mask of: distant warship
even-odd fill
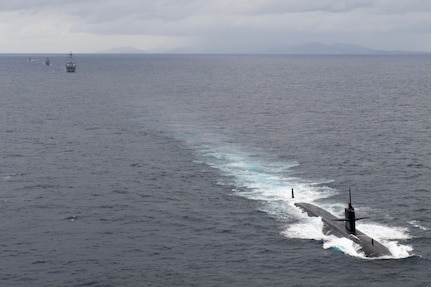
[[[73,60],[72,52],[70,52],[69,57],[69,61],[70,62],[66,63],[66,71],[69,72],[75,72],[76,70],[76,65]]]

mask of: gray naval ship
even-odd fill
[[[69,55],[69,60],[66,64],[66,71],[69,72],[75,72],[76,70],[76,64],[73,60],[73,56],[71,51]]]

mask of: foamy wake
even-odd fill
[[[311,218],[294,205],[295,200],[312,203],[319,199],[328,198],[339,192],[324,185],[332,181],[325,180],[308,180],[294,175],[294,168],[299,164],[295,162],[277,162],[273,160],[269,161],[262,160],[261,156],[244,152],[240,149],[231,146],[217,147],[206,145],[199,149],[200,163],[204,163],[220,171],[229,182],[220,182],[220,184],[232,184],[236,185],[235,194],[249,199],[262,201],[262,210],[274,217],[281,222],[286,222],[287,228],[281,232],[285,237],[315,240],[322,240],[324,249],[332,248],[352,256],[367,258],[359,251],[359,246],[350,240],[324,234],[322,230],[323,224],[320,218]],[[400,244],[398,240],[405,240],[411,238],[407,228],[387,226],[371,222],[366,223],[360,222],[357,228],[387,246],[395,258],[403,258],[408,257],[413,249],[411,246]],[[328,208],[330,212],[335,212],[334,208],[340,210],[341,205],[337,203]],[[292,187],[299,198],[291,199],[291,193]]]
[[[428,231],[431,230],[430,228],[424,226],[419,224],[418,221],[414,220],[410,221],[408,223],[417,228],[424,231]]]
[[[360,246],[347,238],[341,238],[331,235],[325,235],[323,232],[323,221],[319,218],[314,218],[310,219],[304,212],[304,218],[298,218],[299,222],[293,224],[289,224],[282,233],[285,236],[289,238],[295,238],[317,240],[323,241],[323,248],[327,249],[331,248],[352,256],[369,259],[360,250]],[[392,255],[388,257],[381,257],[386,259],[390,258],[394,259],[398,259],[410,257],[413,250],[412,246],[408,245],[400,244],[398,240],[406,240],[411,238],[407,228],[388,226],[375,223],[362,223],[357,225],[357,228],[371,237],[374,238],[388,248]]]

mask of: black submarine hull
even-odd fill
[[[377,241],[373,239],[367,235],[356,229],[354,234],[348,231],[345,227],[345,222],[341,220],[329,212],[319,207],[312,204],[306,203],[295,203],[295,205],[305,211],[309,216],[316,217],[321,217],[324,224],[324,232],[327,234],[331,234],[338,237],[344,237],[349,239],[356,243],[360,246],[360,250],[364,253],[366,257],[383,257],[392,255],[390,251],[383,245]]]

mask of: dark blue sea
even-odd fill
[[[272,55],[76,55],[77,73],[65,73],[66,55],[0,55],[0,215],[0,286],[151,286],[431,286],[431,56],[294,56]],[[370,218],[357,222],[357,228],[387,246],[393,255],[388,258],[367,259],[351,241],[323,234],[321,219],[309,217],[294,206],[294,202],[310,202],[342,217],[350,188],[357,215]],[[50,56],[52,66],[45,66],[45,56]],[[292,187],[296,198],[291,198]]]

